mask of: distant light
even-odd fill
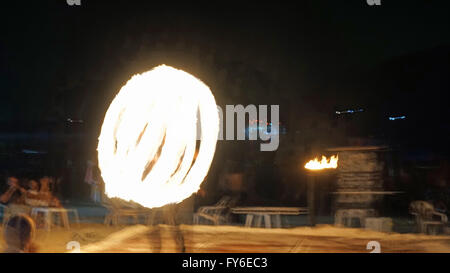
[[[26,154],[46,154],[46,152],[37,151],[25,149],[23,149],[22,152]]]
[[[406,119],[406,116],[399,116],[395,117],[389,117],[389,120],[393,121],[396,120],[402,119]]]
[[[359,112],[363,112],[365,110],[361,108],[359,109],[354,110],[352,109],[341,111],[336,111],[335,113],[339,115],[342,114],[351,114]]]
[[[245,133],[246,137],[249,137],[250,133],[251,132],[255,132],[255,131],[259,132],[260,136],[261,134],[268,135],[278,135],[282,134],[282,135],[286,134],[287,131],[285,127],[283,126],[282,125],[277,128],[272,126],[272,123],[268,123],[264,126],[259,125],[253,126],[249,126],[245,128]],[[251,121],[250,124],[252,124]],[[280,124],[282,123],[277,123]]]
[[[74,120],[70,118],[68,118],[67,121],[71,123],[82,123],[85,121],[81,120]]]

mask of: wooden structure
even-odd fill
[[[361,146],[359,147],[346,147],[327,149],[331,152],[337,152],[339,159],[337,173],[337,190],[335,193],[335,204],[336,208],[335,217],[335,225],[351,227],[365,227],[365,218],[372,217],[378,217],[378,210],[377,206],[383,199],[384,195],[394,194],[398,192],[384,191],[384,175],[385,165],[382,157],[382,153],[388,150],[386,146]]]

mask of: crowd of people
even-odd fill
[[[32,179],[27,180],[27,186],[25,187],[22,186],[18,178],[12,176],[7,178],[7,182],[8,188],[0,197],[0,203],[4,205],[13,204],[21,204],[33,207],[39,206],[40,207],[60,207],[61,205],[59,199],[53,195],[50,189],[51,178],[46,176],[42,177],[39,181]]]
[[[52,180],[50,177],[45,176],[37,180],[31,178],[21,182],[17,177],[11,176],[7,178],[7,188],[5,192],[0,195],[0,203],[3,207],[3,230],[6,246],[5,252],[35,252],[36,248],[32,241],[36,227],[36,223],[29,215],[29,210],[23,208],[40,207],[62,207],[59,199],[52,194],[50,187]],[[10,216],[6,217],[5,208],[7,207],[10,212]]]

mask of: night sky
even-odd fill
[[[405,132],[423,137],[440,135],[444,145],[448,135],[448,103],[444,98],[449,89],[450,7],[447,1],[382,1],[382,6],[368,6],[365,0],[339,1],[302,1],[298,3],[246,2],[203,2],[189,3],[141,1],[96,1],[82,0],[81,6],[69,6],[62,1],[10,1],[1,8],[2,32],[0,39],[0,85],[0,122],[3,133],[14,132],[31,133],[67,127],[67,118],[84,120],[82,132],[96,136],[108,105],[120,88],[133,74],[143,72],[159,64],[163,63],[187,70],[207,83],[213,91],[219,105],[232,104],[280,104],[282,122],[288,124],[288,131],[293,132],[301,127],[302,117],[310,115],[332,117],[336,110],[364,108],[364,119],[357,121],[368,135],[384,135],[389,126],[396,128],[404,127]],[[390,115],[407,115],[408,119],[401,125],[385,122]]]

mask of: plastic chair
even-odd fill
[[[432,204],[428,202],[424,201],[414,201],[410,203],[409,210],[410,214],[414,215],[416,222],[417,227],[417,231],[420,233],[433,234],[437,234],[437,229],[443,228],[447,225],[448,219],[447,215],[441,212],[437,212]]]

